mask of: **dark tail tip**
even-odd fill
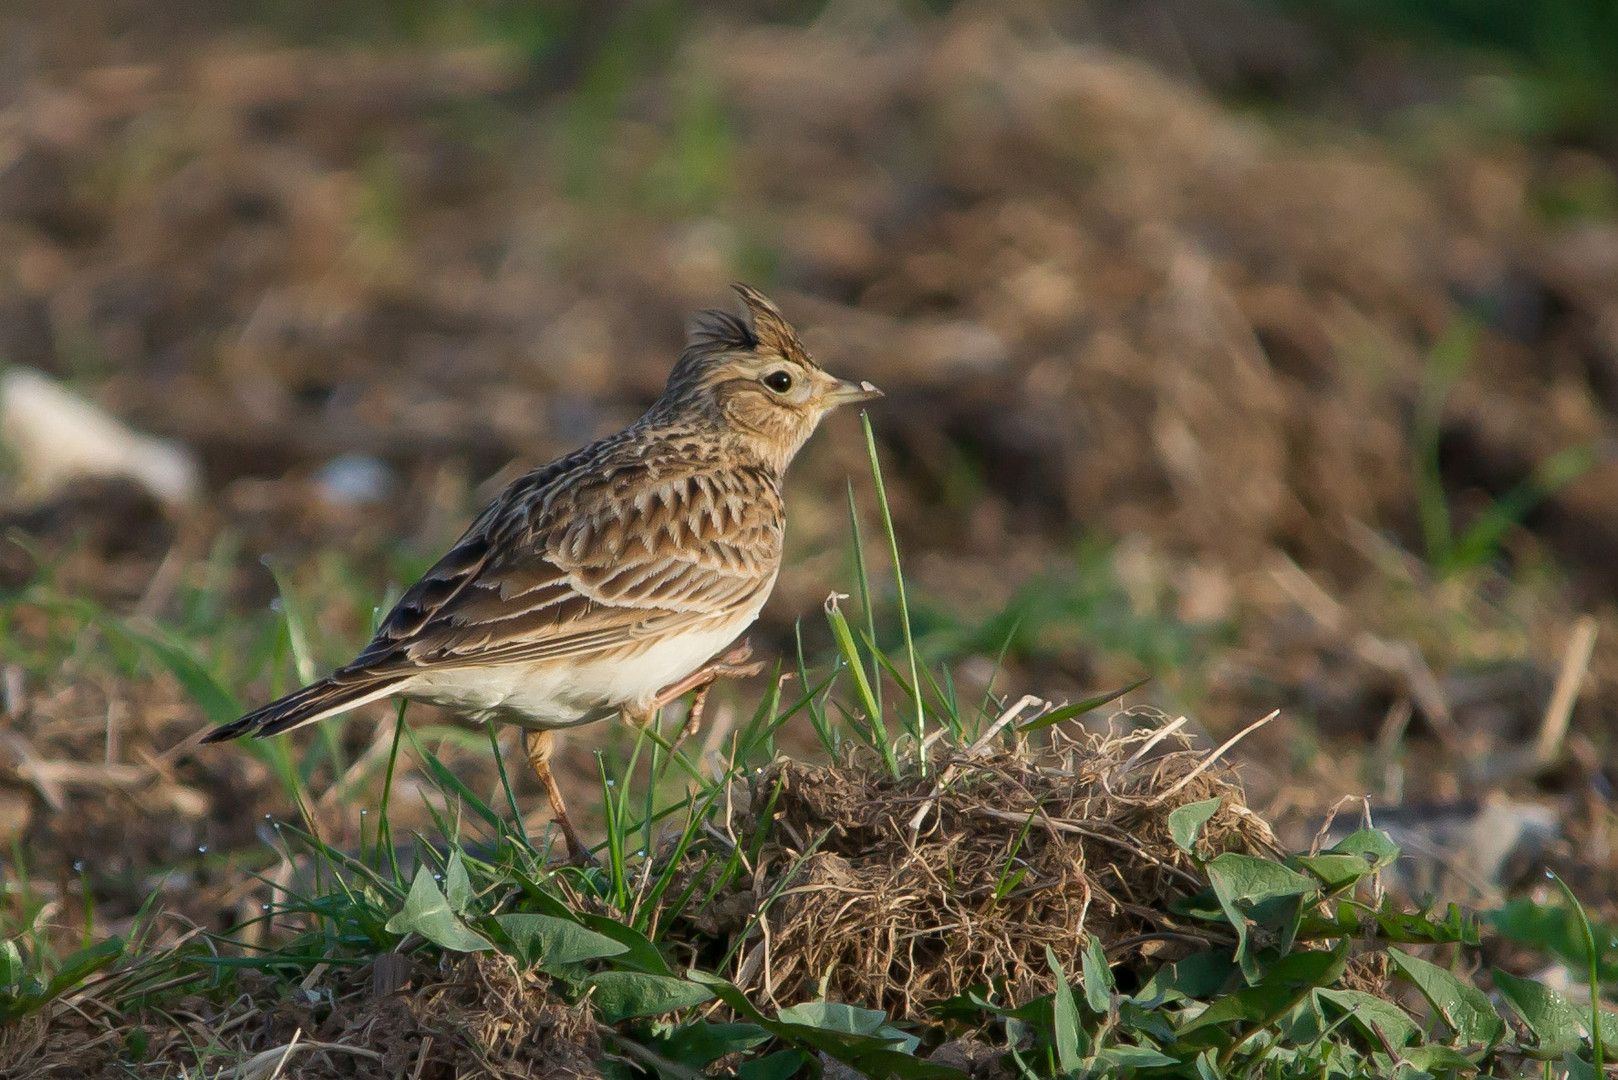
[[[234,739],[245,733],[247,729],[243,727],[240,719],[210,732],[201,739],[202,744],[212,744]]]
[[[285,696],[208,733],[201,741],[209,744],[231,740],[249,734],[261,738],[273,736],[340,711],[344,706],[356,703],[395,680],[379,679],[340,683],[328,677]]]

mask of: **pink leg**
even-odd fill
[[[548,760],[554,745],[554,736],[548,731],[524,730],[524,746],[530,766],[544,788],[553,813],[553,819],[564,835],[569,853],[569,862],[579,866],[588,866],[592,861],[589,851],[572,824],[559,788],[549,767]]]
[[[700,721],[707,694],[713,682],[720,678],[744,678],[759,674],[765,666],[763,661],[748,662],[752,654],[750,643],[745,641],[682,679],[661,690],[646,707],[639,709],[624,708],[623,712],[625,719],[640,727],[651,721],[660,709],[688,692],[696,691],[691,712],[681,735],[682,739],[694,733]]]

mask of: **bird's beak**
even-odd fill
[[[884,396],[883,392],[873,384],[867,381],[856,382],[841,379],[828,396],[829,403],[834,406],[870,401]]]

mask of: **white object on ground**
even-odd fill
[[[200,468],[194,454],[183,445],[136,432],[55,380],[27,367],[11,367],[0,374],[0,437],[14,458],[19,472],[19,493],[32,499],[49,496],[74,479],[124,477],[137,482],[166,504],[188,503],[198,495],[201,485]]]

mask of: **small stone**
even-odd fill
[[[385,500],[394,489],[396,482],[393,472],[386,463],[368,455],[345,454],[330,461],[316,473],[315,482],[319,497],[327,503],[336,506],[353,506],[377,503]]]

